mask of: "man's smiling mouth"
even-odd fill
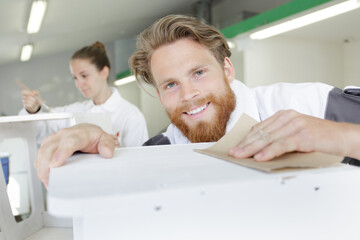
[[[190,115],[194,115],[202,112],[209,106],[210,102],[209,102],[205,104],[204,105],[197,108],[188,112],[184,112],[185,114]]]

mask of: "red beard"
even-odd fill
[[[226,87],[224,93],[218,96],[211,94],[203,98],[191,103],[178,107],[171,115],[168,113],[169,117],[171,121],[190,141],[194,143],[199,142],[213,142],[218,141],[221,137],[225,135],[226,131],[226,125],[229,119],[231,114],[235,108],[236,103],[235,96],[228,83],[226,82]],[[215,114],[214,119],[209,122],[201,121],[193,127],[187,126],[182,118],[182,114],[190,109],[191,106],[202,106],[210,102],[210,103],[215,109]]]

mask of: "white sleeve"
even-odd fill
[[[274,114],[279,110],[292,109],[301,113],[321,118],[324,118],[329,92],[335,87],[321,83],[278,83],[268,86],[257,87],[253,89],[256,98],[261,120],[264,120]]]
[[[132,111],[132,113],[128,115],[124,125],[122,126],[123,128],[122,134],[119,137],[120,146],[124,147],[128,147],[141,146],[144,142],[148,140],[148,133],[145,119],[143,115],[140,111]]]

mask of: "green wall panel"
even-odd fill
[[[290,16],[301,12],[317,6],[331,1],[332,0],[294,0],[275,8],[265,12],[252,17],[223,29],[220,31],[228,38],[232,38],[240,34],[251,30],[269,23],[275,22],[276,21]]]

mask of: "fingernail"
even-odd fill
[[[232,147],[229,151],[229,154],[232,155],[235,153],[237,148],[235,146],[233,149]]]
[[[235,153],[237,155],[243,152],[243,148],[239,148],[235,147],[236,148],[233,148],[229,150],[229,154],[235,156]]]
[[[231,148],[229,151],[229,155],[232,155],[234,152],[235,151],[234,148]]]
[[[254,154],[254,159],[257,161],[262,161],[264,156],[265,155],[261,152],[259,153],[255,155]]]

